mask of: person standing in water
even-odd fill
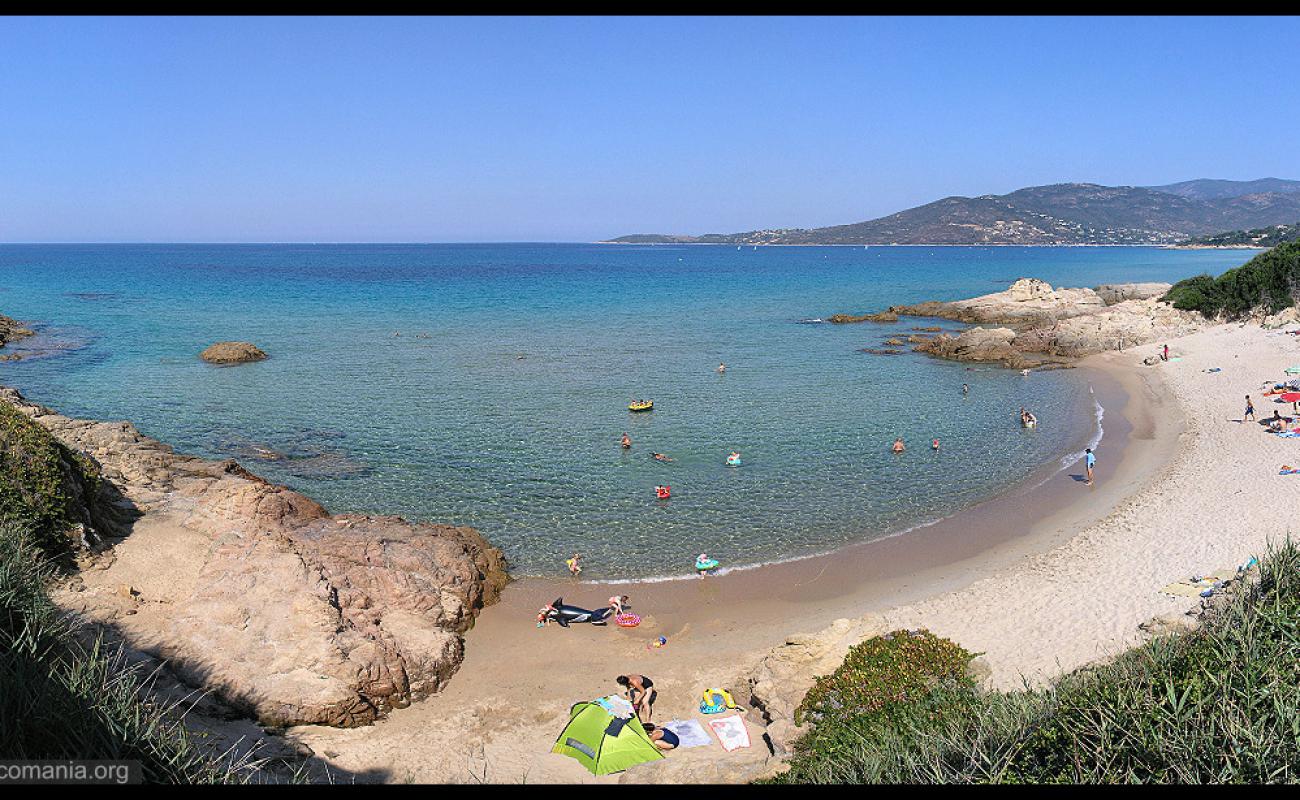
[[[716,370],[719,374],[723,374],[726,372],[726,368],[725,363],[720,362],[720,363]]]
[[[1092,485],[1094,477],[1095,456],[1090,448],[1086,448],[1085,453],[1086,485]]]
[[[628,433],[624,432],[621,438],[621,447],[624,449],[630,449],[632,446],[632,441]]]
[[[937,451],[940,449],[940,444],[939,439],[935,438],[932,442],[932,450]]]
[[[969,385],[964,383],[962,387],[962,391],[963,395],[968,395],[970,390],[969,389]]]
[[[566,564],[572,576],[577,577],[582,570],[580,565],[581,555],[576,552],[570,559],[566,560]]]
[[[905,451],[905,446],[902,437],[898,437],[895,441],[892,446],[892,452],[896,453],[901,453]]]

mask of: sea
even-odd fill
[[[1069,466],[1089,442],[1105,448],[1104,417],[1084,370],[1020,372],[941,361],[917,354],[879,355],[860,352],[944,321],[904,318],[894,324],[828,325],[831,314],[873,312],[895,304],[957,299],[1003,290],[1023,275],[1066,286],[1179,279],[1238,266],[1254,252],[1123,247],[760,247],[566,244],[0,245],[0,313],[31,323],[39,336],[8,348],[35,353],[30,359],[0,364],[0,382],[69,416],[131,421],[143,432],[192,455],[237,459],[252,471],[317,499],[333,512],[399,514],[410,519],[475,527],[503,550],[514,575],[566,575],[565,558],[580,552],[586,578],[610,581],[688,577],[700,552],[733,570],[828,552],[846,543],[901,534],[991,497],[1050,465]],[[205,346],[224,340],[252,341],[270,355],[262,362],[223,368],[198,359]],[[654,411],[631,414],[626,406],[635,399],[654,400]],[[1035,430],[1017,424],[1021,406],[1039,417]],[[908,449],[890,452],[900,436]]]

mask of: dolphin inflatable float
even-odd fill
[[[547,614],[548,618],[557,622],[561,627],[567,627],[571,623],[589,623],[597,625],[605,625],[611,614],[611,609],[607,607],[594,611],[564,604],[562,598],[558,598],[551,604]]]

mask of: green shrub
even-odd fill
[[[60,558],[68,554],[71,542],[66,534],[69,528],[83,519],[85,498],[94,498],[101,479],[98,467],[91,459],[62,445],[45,429],[9,404],[0,402],[0,519],[21,520],[26,521],[46,553]]]
[[[1077,670],[1046,689],[984,693],[965,680],[938,682],[928,693],[908,693],[884,716],[878,706],[846,707],[817,721],[796,747],[790,770],[776,782],[968,783],[1243,783],[1300,782],[1300,548],[1289,540],[1261,558],[1259,582],[1207,617],[1198,631],[1155,638],[1107,663]],[[833,734],[854,731],[852,738]]]
[[[1300,285],[1300,241],[1281,244],[1256,256],[1242,266],[1227,271],[1217,278],[1203,275],[1183,280],[1173,286],[1163,299],[1179,309],[1198,311],[1208,318],[1222,316],[1228,319],[1236,319],[1256,310],[1276,313],[1294,305]]]

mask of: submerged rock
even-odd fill
[[[266,353],[253,344],[246,342],[231,341],[215,343],[200,353],[200,358],[209,363],[224,365],[254,362],[264,360],[268,357]]]

